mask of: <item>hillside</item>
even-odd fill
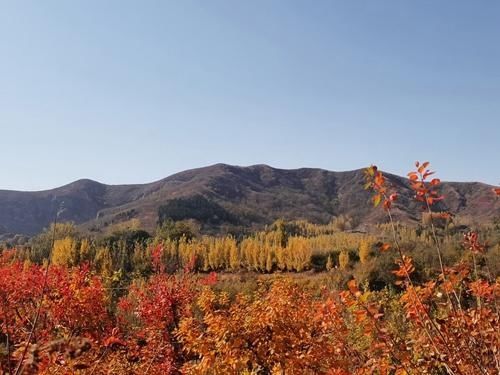
[[[185,200],[209,205],[223,215],[208,222],[220,224],[225,222],[245,226],[261,226],[281,217],[287,219],[304,219],[315,222],[326,222],[341,214],[352,216],[361,226],[383,220],[381,210],[374,210],[369,202],[370,194],[363,190],[363,170],[339,172],[308,168],[290,170],[278,169],[263,165],[245,167],[217,164],[212,166],[184,171],[153,183],[136,185],[106,185],[90,180],[80,180],[52,190],[36,192],[0,191],[0,234],[11,233],[33,235],[49,225],[59,207],[63,207],[59,220],[72,221],[88,229],[96,230],[137,218],[145,229],[152,230],[156,226],[159,208],[175,199]],[[441,188],[446,197],[445,208],[466,220],[481,223],[500,216],[500,201],[495,199],[491,193],[491,186],[480,183],[444,182]],[[400,192],[400,200],[395,209],[397,219],[407,222],[415,222],[419,216],[420,209],[414,202],[406,179],[398,176],[387,174],[388,179]]]

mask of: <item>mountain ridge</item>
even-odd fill
[[[49,225],[62,204],[64,208],[59,220],[72,221],[86,229],[98,231],[105,227],[137,219],[146,230],[153,230],[157,222],[159,208],[175,199],[189,199],[199,196],[220,206],[230,214],[240,217],[244,226],[262,226],[282,217],[288,219],[301,219],[317,222],[325,222],[340,214],[355,217],[360,224],[370,224],[383,219],[383,212],[373,209],[370,204],[370,193],[363,190],[363,169],[339,172],[316,168],[281,169],[262,164],[245,167],[219,163],[213,165],[181,171],[151,183],[110,185],[89,179],[80,179],[57,188],[37,191],[0,190],[0,232],[33,235]],[[491,192],[493,186],[479,182],[442,182],[441,190],[447,199],[441,208],[467,219],[481,223],[500,216],[500,203]],[[417,222],[419,215],[418,205],[413,200],[407,179],[390,173],[385,173],[388,180],[399,192],[402,201],[394,209],[397,219],[408,222]]]

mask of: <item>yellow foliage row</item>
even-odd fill
[[[323,256],[325,261],[324,267],[332,268],[339,264],[344,269],[349,263],[347,251],[359,252],[360,262],[367,262],[375,237],[360,233],[333,232],[326,234],[333,224],[322,226],[302,223],[302,230],[310,235],[315,227],[318,235],[314,236],[297,235],[288,237],[282,230],[259,232],[238,242],[232,236],[220,237],[205,236],[191,239],[182,238],[178,241],[157,239],[153,246],[144,247],[139,245],[130,251],[93,246],[88,239],[78,240],[71,236],[67,236],[55,241],[51,255],[51,262],[56,265],[74,266],[86,261],[94,263],[99,273],[111,277],[114,271],[123,268],[123,262],[128,262],[136,272],[146,272],[151,265],[152,249],[158,245],[162,246],[163,263],[170,269],[192,265],[199,271],[233,271],[244,270],[260,272],[272,272],[277,270],[301,272],[312,268],[312,258],[316,255]]]
[[[198,239],[188,240],[182,239],[178,242],[166,240],[162,242],[164,262],[168,265],[175,261],[180,267],[184,267],[194,261],[197,268],[204,271],[216,271],[223,270],[236,271],[242,269],[260,272],[272,272],[273,270],[292,271],[300,272],[311,268],[311,259],[313,255],[328,255],[334,253],[339,253],[348,249],[355,250],[359,249],[361,258],[365,261],[368,257],[374,239],[368,235],[340,233],[318,236],[309,238],[300,236],[289,237],[286,242],[286,246],[282,246],[282,238],[279,232],[261,232],[244,239],[239,243],[233,237],[202,237]]]

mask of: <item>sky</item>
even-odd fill
[[[355,169],[375,164],[385,171],[405,175],[417,160],[429,160],[442,179],[500,184],[500,1],[442,0],[293,1],[263,0],[241,1],[102,1],[0,0],[0,189],[33,190],[53,188],[84,177],[111,184],[151,182],[183,170],[218,163],[241,165],[266,164],[280,168],[315,167],[338,171]]]

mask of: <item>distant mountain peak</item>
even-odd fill
[[[2,232],[25,234],[35,234],[49,225],[53,217],[54,199],[59,202],[64,201],[65,210],[63,219],[73,221],[84,228],[98,229],[136,218],[147,230],[153,230],[157,222],[159,209],[174,199],[189,202],[192,197],[205,197],[191,202],[207,202],[212,207],[220,207],[227,217],[238,217],[241,226],[263,226],[278,218],[293,219],[303,219],[315,222],[326,222],[341,214],[354,216],[361,225],[383,220],[383,212],[373,209],[370,202],[370,193],[363,190],[363,169],[337,172],[314,168],[282,169],[263,164],[247,166],[237,166],[221,163],[184,171],[152,183],[124,185],[108,185],[89,179],[81,179],[55,189],[35,192],[0,191],[0,227]],[[449,182],[442,185],[446,208],[467,220],[484,222],[500,216],[500,202],[493,197],[490,186],[485,184]],[[387,173],[387,178],[397,187],[404,205],[396,206],[398,219],[413,223],[420,214],[419,208],[412,198],[413,193],[409,188],[407,179]]]

